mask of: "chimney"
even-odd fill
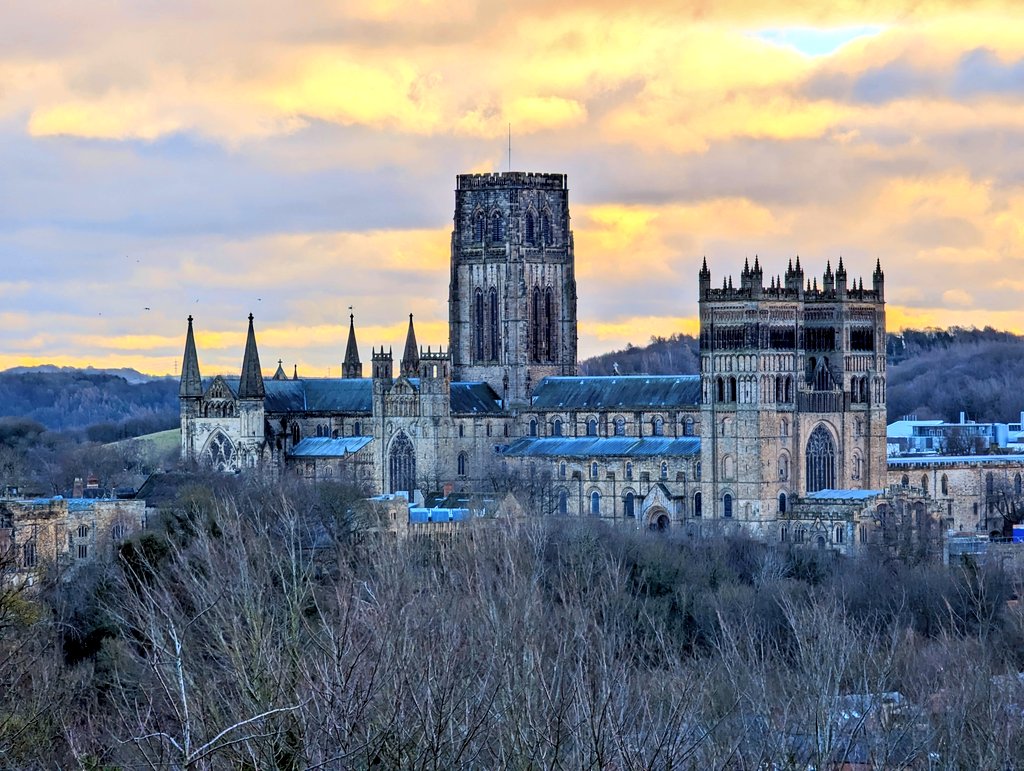
[[[84,485],[82,477],[75,477],[73,483],[72,498],[82,498],[84,495]]]

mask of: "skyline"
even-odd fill
[[[279,358],[309,377],[339,373],[352,305],[364,366],[374,345],[401,350],[410,311],[422,345],[446,345],[449,242],[457,173],[506,170],[507,124],[512,126],[512,170],[568,173],[577,262],[581,358],[675,332],[696,332],[697,271],[706,256],[716,283],[758,255],[769,280],[798,254],[809,278],[842,256],[851,276],[869,278],[877,258],[887,275],[888,328],[961,325],[1024,331],[1017,308],[1024,240],[1024,160],[1014,150],[1024,134],[1024,25],[1010,3],[864,2],[824,12],[813,3],[651,3],[623,12],[604,0],[558,4],[442,3],[308,3],[300,16],[277,1],[164,8],[114,0],[89,8],[45,2],[0,12],[0,250],[0,368],[37,364],[127,366],[155,374],[174,374],[180,365],[187,315],[193,315],[203,373],[238,370],[249,312],[254,313],[264,371],[272,373]]]

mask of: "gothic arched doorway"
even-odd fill
[[[403,492],[408,492],[411,500],[412,492],[415,488],[416,472],[416,465],[414,449],[411,441],[404,432],[400,432],[392,442],[388,457],[389,489],[390,493]]]

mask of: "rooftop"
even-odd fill
[[[503,455],[515,457],[569,457],[582,458],[605,457],[648,457],[661,456],[692,457],[700,454],[700,437],[673,438],[669,437],[581,437],[577,438],[561,437],[525,437],[517,440],[505,448]]]
[[[550,377],[543,379],[533,392],[532,406],[537,409],[624,409],[656,410],[698,406],[700,398],[700,377],[695,375],[672,375],[668,376],[636,375],[632,376],[579,377]]]

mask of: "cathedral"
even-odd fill
[[[850,551],[873,538],[892,505],[886,458],[886,391],[884,274],[877,263],[869,284],[849,278],[842,260],[819,278],[806,278],[799,258],[767,281],[759,259],[715,287],[706,260],[699,273],[700,375],[580,377],[577,370],[577,304],[574,249],[566,175],[510,172],[458,175],[451,246],[448,348],[418,345],[412,315],[400,361],[384,348],[373,349],[368,378],[364,374],[351,315],[341,378],[302,378],[279,367],[270,378],[263,374],[252,315],[239,376],[201,377],[191,316],[188,321],[180,386],[182,459],[232,473],[248,469],[318,481],[331,480],[359,485],[372,495],[406,493],[412,501],[428,492],[494,493],[502,484],[522,495],[532,513],[594,517],[657,529],[680,528],[695,535],[709,527],[736,527],[764,537]],[[934,500],[913,496],[899,504],[923,522],[939,516]]]

